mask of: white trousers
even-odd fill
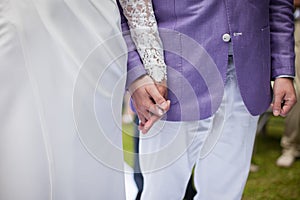
[[[229,61],[229,68],[233,69],[227,77],[224,96],[220,107],[216,114],[209,118],[204,120],[187,122],[176,122],[160,121],[154,125],[148,134],[144,135],[141,134],[140,147],[140,160],[141,168],[144,178],[144,189],[142,195],[142,200],[176,200],[183,199],[188,181],[194,166],[194,182],[197,192],[195,199],[206,200],[240,200],[248,175],[254,142],[258,116],[252,116],[247,110],[242,100],[237,84],[233,63]]]

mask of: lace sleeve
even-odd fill
[[[131,36],[141,58],[145,69],[147,73],[153,80],[157,82],[161,82],[167,78],[166,73],[166,65],[164,59],[162,44],[159,34],[151,0],[119,0],[120,3],[123,9],[123,13],[128,20],[128,24],[130,28]]]

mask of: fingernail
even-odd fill
[[[158,115],[160,116],[164,115],[164,111],[160,108],[158,106]]]
[[[148,127],[144,127],[142,131],[143,134],[146,134],[148,131]]]
[[[159,105],[163,107],[167,106],[167,101],[166,101],[161,104]]]
[[[281,113],[277,110],[274,110],[273,113],[273,115],[277,116]]]

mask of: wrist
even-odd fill
[[[166,83],[167,77],[166,69],[165,67],[161,68],[157,67],[155,68],[151,68],[151,70],[146,70],[148,75],[152,78],[154,82],[159,83],[161,83],[165,81]]]
[[[154,84],[154,82],[150,76],[146,74],[144,75],[143,75],[138,78],[133,82],[132,83],[129,87],[128,90],[131,95],[139,88],[145,85],[152,84]]]

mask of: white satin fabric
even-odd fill
[[[125,79],[126,57],[126,48],[120,33],[120,21],[118,8],[114,0],[0,0],[0,151],[0,200],[80,200],[125,199],[121,126],[121,108]]]

